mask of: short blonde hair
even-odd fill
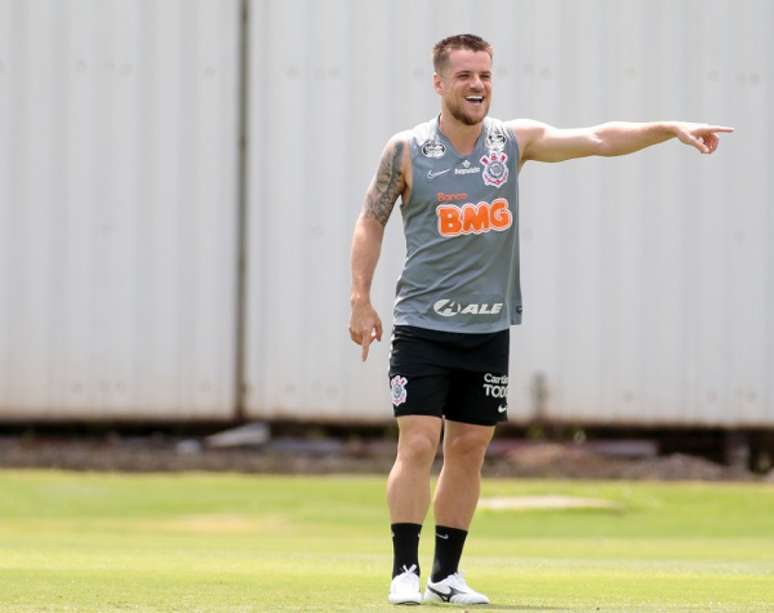
[[[434,45],[432,55],[434,69],[439,75],[448,62],[450,51],[457,49],[468,49],[474,51],[483,51],[488,53],[492,58],[493,54],[493,49],[491,45],[479,36],[471,34],[459,34],[444,38]]]

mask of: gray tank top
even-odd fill
[[[403,271],[398,281],[394,309],[394,323],[450,332],[485,333],[500,331],[521,322],[522,307],[519,272],[518,217],[518,144],[512,132],[499,120],[486,118],[474,150],[469,156],[460,156],[439,129],[437,118],[411,129],[409,136],[413,184],[409,200],[401,204],[407,252]]]

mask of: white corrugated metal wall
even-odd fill
[[[548,389],[547,417],[605,422],[774,423],[774,277],[772,191],[765,146],[774,136],[771,114],[774,6],[765,0],[620,1],[307,1],[250,0],[249,132],[246,406],[249,416],[383,420],[391,416],[385,383],[387,338],[364,366],[347,337],[350,235],[363,195],[387,136],[437,113],[438,102],[430,87],[429,46],[451,32],[477,31],[496,44],[494,116],[530,116],[562,126],[594,124],[608,119],[697,119],[732,124],[739,130],[709,159],[672,143],[626,158],[527,166],[522,176],[523,279],[526,302],[525,325],[513,330],[511,414],[516,422],[533,417],[535,376],[542,372]],[[228,418],[234,415],[238,186],[239,0],[0,0],[0,375],[0,417]],[[389,225],[373,294],[388,331],[394,283],[404,258],[398,214]]]
[[[234,388],[237,179],[239,0],[0,0],[0,361],[0,418],[228,418],[233,415]]]
[[[769,178],[767,145],[774,137],[772,80],[774,4],[766,0],[548,1],[357,1],[269,0],[251,4],[249,249],[246,408],[253,417],[388,419],[391,415],[386,386],[387,338],[364,366],[347,336],[350,232],[383,144],[390,135],[436,114],[438,103],[430,85],[429,48],[440,37],[465,30],[479,33],[496,45],[494,117],[531,117],[562,126],[590,125],[612,119],[641,120],[682,119],[735,125],[738,133],[724,139],[716,155],[706,158],[674,141],[626,158],[578,160],[560,165],[527,164],[521,176],[523,282],[526,305],[524,325],[512,330],[511,420],[522,421],[535,416],[535,376],[541,372],[547,389],[546,415],[558,420],[612,423],[757,424],[774,422],[774,189]],[[372,296],[388,331],[394,284],[402,263],[403,246],[397,212],[388,226]]]

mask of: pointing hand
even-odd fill
[[[367,304],[357,305],[353,306],[349,329],[351,340],[362,347],[361,356],[362,362],[367,359],[370,345],[374,340],[381,341],[382,335],[382,324],[377,313],[369,303]]]
[[[718,133],[731,133],[735,129],[731,127],[695,123],[677,122],[673,124],[674,134],[681,142],[694,147],[702,153],[707,154],[711,154],[717,149],[719,142]]]

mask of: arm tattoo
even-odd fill
[[[391,150],[386,151],[382,158],[374,180],[366,195],[364,214],[373,217],[384,226],[387,222],[396,201],[403,190],[404,184],[401,168],[405,143],[398,141]]]

